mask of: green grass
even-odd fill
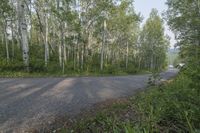
[[[121,71],[113,73],[105,72],[106,71],[100,72],[101,71],[93,72],[82,71],[78,72],[68,71],[63,74],[62,72],[33,72],[17,71],[1,71],[0,73],[0,77],[14,78],[21,77],[73,77],[90,76],[120,76],[133,75],[146,74],[150,74],[150,72],[149,71],[145,71],[141,70],[142,71],[133,72],[135,73],[130,73],[125,71]]]
[[[159,132],[170,133],[179,133],[183,132],[198,133],[200,132],[200,96],[198,92],[198,88],[193,88],[193,83],[187,76],[183,75],[179,75],[174,81],[158,86],[154,86],[143,92],[138,93],[137,95],[127,99],[125,102],[115,103],[97,112],[93,115],[84,117],[80,120],[78,122],[74,122],[71,126],[63,128],[59,131],[62,133],[111,133],[155,133]]]

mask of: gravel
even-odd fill
[[[42,127],[45,125],[51,125],[55,119],[65,116],[73,116],[79,114],[83,110],[88,108],[95,104],[106,100],[130,96],[134,94],[137,91],[147,86],[148,79],[150,75],[146,73],[146,75],[125,76],[103,77],[90,77],[68,78],[0,78],[0,132],[3,133],[15,132],[18,133],[24,132],[28,132],[35,128]],[[173,77],[177,74],[178,70],[168,70],[168,71],[161,73],[161,77],[165,80]]]

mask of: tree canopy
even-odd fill
[[[124,72],[134,73],[143,69],[150,70],[162,70],[166,65],[166,55],[167,47],[169,42],[164,33],[163,21],[154,8],[151,14],[145,25],[141,28],[142,17],[134,11],[134,1],[130,0],[74,0],[48,0],[3,0],[0,5],[1,6],[0,13],[2,14],[0,20],[1,35],[0,56],[1,60],[0,65],[2,71],[12,70],[13,71],[24,71],[24,66],[27,71],[33,72],[60,73],[80,72],[99,73],[97,72],[113,73],[121,71]]]

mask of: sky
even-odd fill
[[[165,5],[166,0],[135,0],[135,4],[134,4],[136,12],[138,13],[140,12],[144,19],[142,24],[144,24],[144,23],[149,16],[150,12],[151,12],[152,8],[156,8],[159,12],[160,16],[161,15],[163,11],[167,9],[167,5]],[[174,48],[174,45],[176,42],[174,38],[174,35],[170,30],[165,21],[165,34],[169,35],[171,39],[170,42],[170,47],[173,48]]]

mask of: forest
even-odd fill
[[[142,25],[143,18],[141,14],[135,12],[133,0],[25,0],[1,0],[0,7],[0,35],[1,39],[0,44],[0,67],[1,75],[11,75],[15,74],[20,76],[24,73],[32,73],[49,74],[68,75],[81,74],[85,75],[90,74],[124,74],[134,74],[143,71],[159,71],[165,69],[167,65],[167,55],[166,55],[169,45],[169,36],[164,33],[164,22],[156,9],[153,9],[147,21]]]
[[[0,6],[0,98],[0,128],[12,133],[12,123],[27,124],[25,120],[29,120],[30,123],[34,122],[40,126],[45,126],[44,122],[40,118],[44,117],[48,124],[47,129],[36,127],[35,132],[82,133],[101,133],[105,132],[110,133],[200,133],[200,0],[165,0],[165,4],[167,8],[161,15],[158,10],[153,8],[147,20],[143,18],[142,14],[136,12],[134,5],[134,0],[1,0]],[[80,119],[68,119],[63,112],[70,113],[78,112],[83,113],[86,108],[95,105],[94,109],[89,111],[88,115],[81,114]],[[169,50],[170,45],[170,36],[165,33],[166,23],[175,36],[178,55],[175,50]],[[3,78],[1,77],[17,77],[52,76],[84,76],[93,75],[94,76],[84,78]],[[57,123],[49,122],[46,117],[51,117],[56,114],[61,116],[66,121],[61,121],[61,126]],[[172,65],[176,66],[180,61],[183,65],[177,69],[175,68],[167,70],[167,65]],[[161,76],[165,77],[173,74],[174,70],[175,76],[161,80]],[[147,83],[150,78],[155,80],[154,84]],[[113,76],[111,75],[128,75],[130,76]],[[99,74],[103,77],[92,77]],[[105,77],[101,75],[109,75],[109,77]]]

